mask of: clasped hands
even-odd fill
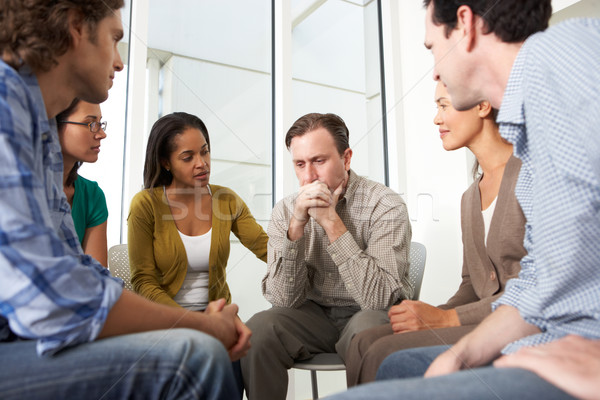
[[[301,187],[295,202],[293,216],[299,222],[306,223],[310,217],[314,218],[319,225],[324,226],[327,220],[337,216],[335,208],[343,191],[343,186],[344,182],[343,180],[335,190],[331,192],[326,184],[320,181],[315,181]]]
[[[288,230],[288,238],[293,241],[302,237],[304,233],[304,228],[309,218],[313,218],[325,231],[331,243],[332,243],[347,230],[336,211],[336,206],[343,191],[345,181],[342,181],[332,193],[324,182],[316,181],[301,187],[295,202],[293,213]]]
[[[214,336],[221,341],[228,352],[229,356],[232,361],[236,361],[246,355],[250,347],[250,343],[251,331],[240,319],[237,314],[238,312],[238,306],[234,304],[226,305],[225,299],[220,299],[210,302],[204,313],[213,318],[212,327]]]

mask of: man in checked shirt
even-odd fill
[[[343,359],[351,338],[362,330],[389,322],[386,309],[401,300],[411,297],[413,290],[408,281],[408,258],[411,235],[411,229],[405,204],[399,195],[383,185],[358,176],[350,168],[352,152],[349,146],[349,132],[343,120],[336,115],[311,113],[299,118],[286,134],[286,145],[291,153],[296,174],[301,187],[299,192],[280,201],[274,208],[268,230],[268,272],[262,282],[263,293],[274,308],[256,314],[247,323],[253,332],[251,352],[241,360],[245,386],[250,399],[284,399],[287,391],[287,371],[296,360],[307,359],[318,353],[337,351]]]

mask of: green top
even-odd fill
[[[173,299],[181,287],[187,273],[188,263],[186,252],[170,210],[163,187],[158,187],[151,189],[145,189],[135,195],[131,203],[128,219],[128,245],[132,284],[136,292],[153,301],[172,306],[179,306]],[[231,296],[226,280],[226,267],[230,251],[230,232],[234,233],[245,247],[252,251],[257,257],[266,262],[268,238],[262,227],[258,224],[243,201],[235,192],[225,187],[210,185],[212,193],[212,229],[209,262],[209,302],[224,297],[230,304]]]
[[[77,234],[82,245],[86,229],[92,227],[102,224],[108,219],[108,211],[105,196],[102,190],[95,181],[91,181],[78,175],[74,183],[74,193],[72,207],[72,216]]]

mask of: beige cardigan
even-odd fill
[[[484,225],[481,209],[479,179],[472,184],[463,195],[461,205],[461,219],[463,250],[462,282],[457,292],[440,308],[447,309],[456,308],[461,325],[477,324],[491,312],[491,303],[501,295],[508,279],[516,277],[520,270],[520,260],[526,253],[523,244],[525,228],[525,218],[515,196],[514,191],[522,162],[512,155],[505,168],[488,234],[487,249],[484,242]]]
[[[153,301],[173,306],[180,306],[172,299],[181,287],[187,272],[188,261],[185,249],[179,235],[162,187],[140,191],[132,200],[128,218],[128,244],[132,284],[136,292]],[[234,233],[247,248],[263,261],[267,261],[267,244],[268,238],[262,227],[258,224],[241,198],[230,189],[221,186],[211,185],[212,195],[212,229],[209,262],[209,301],[224,297],[230,304],[231,296],[226,280],[226,267],[230,251],[230,232]]]

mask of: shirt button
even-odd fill
[[[294,282],[294,278],[291,277],[287,280],[291,283]]]
[[[336,253],[334,251],[331,255],[332,257],[336,257]]]
[[[490,275],[490,280],[492,280],[492,281],[496,279],[496,274],[493,270]]]
[[[333,274],[331,273],[327,273],[328,278],[332,278]]]
[[[290,253],[293,257],[296,253],[296,250],[294,249],[290,249]]]

